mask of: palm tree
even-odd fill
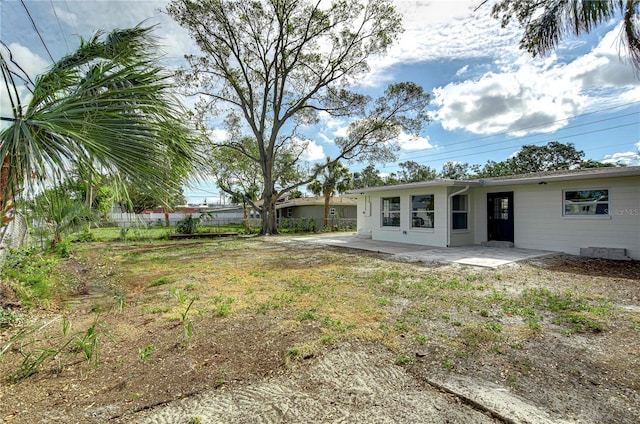
[[[35,217],[41,222],[41,226],[48,230],[52,237],[51,243],[52,247],[61,242],[64,234],[74,231],[76,231],[93,220],[92,212],[90,208],[86,206],[82,200],[74,197],[71,193],[62,186],[58,186],[53,188],[45,190],[34,199],[31,209]]]
[[[330,205],[330,201],[335,192],[343,192],[349,189],[351,185],[351,175],[348,168],[338,161],[331,163],[331,159],[327,158],[327,164],[323,171],[319,175],[321,179],[316,178],[314,181],[307,185],[308,188],[313,194],[318,195],[322,194],[324,197],[324,227],[330,226],[328,220]]]
[[[184,119],[185,113],[181,105],[171,93],[171,79],[157,64],[158,58],[153,53],[155,47],[151,34],[152,28],[138,28],[116,30],[103,39],[101,32],[87,41],[83,40],[77,51],[61,59],[33,83],[26,77],[21,77],[32,94],[27,104],[23,104],[16,83],[22,69],[9,57],[0,56],[0,70],[12,104],[13,117],[1,116],[1,120],[10,122],[10,126],[0,133],[0,160],[2,164],[0,176],[0,225],[8,221],[14,196],[27,186],[46,181],[56,183],[74,166],[82,167],[89,175],[108,174],[119,184],[125,180],[163,192],[172,186],[180,185],[184,176],[197,158],[194,141]],[[179,179],[167,179],[166,175],[176,175]]]
[[[621,16],[623,23],[621,38],[621,44],[628,50],[631,62],[636,69],[640,70],[640,0],[593,1],[581,0],[544,0],[536,2],[513,0],[502,0],[494,5],[492,15],[496,18],[500,18],[503,26],[507,25],[515,15],[525,32],[520,42],[520,47],[527,50],[533,55],[545,55],[557,47],[558,43],[566,34],[571,33],[577,35],[590,32],[594,27]]]

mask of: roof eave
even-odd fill
[[[413,189],[427,187],[437,187],[470,186],[479,186],[483,183],[479,180],[461,180],[439,179],[426,181],[383,186],[370,187],[351,190],[345,193],[345,197],[356,197],[368,193],[385,191],[409,189]]]

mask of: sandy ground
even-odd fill
[[[128,418],[137,423],[159,424],[186,423],[197,417],[204,423],[393,423],[484,423],[507,422],[542,424],[561,423],[566,421],[557,419],[500,386],[481,381],[459,378],[436,382],[417,378],[400,366],[393,364],[394,358],[391,352],[375,345],[350,343],[337,346],[323,356],[280,377],[236,388],[210,391],[137,416]]]
[[[72,281],[88,293],[64,311],[80,331],[93,321],[96,312],[91,302],[105,300],[104,292],[91,293],[96,286],[127,291],[127,309],[102,314],[101,318],[109,334],[102,339],[100,367],[88,373],[81,360],[69,363],[58,373],[52,363],[19,384],[9,383],[5,377],[0,385],[0,423],[179,423],[550,423],[637,424],[640,420],[640,263],[593,260],[560,255],[495,269],[482,269],[429,263],[403,262],[396,257],[301,243],[261,240],[224,245],[217,242],[181,244],[120,244],[91,246],[67,263]],[[305,358],[287,360],[290,347],[314,342],[336,329],[318,319],[301,321],[296,314],[308,309],[302,289],[312,290],[315,301],[324,295],[325,276],[332,279],[335,290],[348,285],[354,297],[375,291],[374,299],[385,301],[374,308],[380,315],[372,331],[377,334],[388,328],[389,336],[361,337],[346,330]],[[521,316],[505,313],[505,299],[520,299],[520,293],[533,288],[581,296],[593,307],[606,300],[608,313],[594,316],[601,328],[575,330],[555,312],[539,309],[541,330],[529,331]],[[186,343],[179,320],[155,309],[181,307],[168,288],[190,285],[199,293],[198,307],[211,306],[193,317],[196,334]],[[260,312],[257,307],[274,301],[271,292],[260,293],[268,277],[270,290],[300,294],[287,306]],[[217,295],[234,287],[238,310],[225,317],[216,316]],[[19,346],[14,346],[0,359],[0,374],[8,376],[22,360]],[[35,342],[48,346],[61,337],[56,323]],[[4,307],[16,306],[18,299],[7,285],[0,284]],[[35,311],[30,320],[43,322],[61,314],[59,309]],[[188,279],[157,286],[150,284],[162,275]],[[20,326],[0,331],[0,348]],[[141,347],[153,345],[155,349],[148,360],[141,360]],[[110,249],[118,260],[104,260],[104,252]],[[331,294],[330,299],[347,303],[350,299]],[[283,268],[295,273],[279,274]],[[225,261],[216,259],[223,251]]]

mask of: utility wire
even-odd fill
[[[600,114],[606,111],[640,104],[640,100],[628,103],[616,105],[590,112],[574,115],[564,118],[545,122],[531,126],[518,128],[489,135],[472,138],[448,144],[448,146],[453,146],[477,141],[502,135],[506,135],[545,126],[560,122],[566,121],[595,114]],[[415,152],[432,149],[430,148],[424,148],[422,149],[412,150]],[[560,129],[563,130],[571,126]]]
[[[507,141],[501,140],[495,142],[483,144],[482,145],[463,148],[436,153],[415,156],[407,152],[404,156],[405,158],[414,159],[426,157],[431,157],[435,156],[448,155],[452,153],[474,149],[482,148],[493,145],[505,143]],[[637,112],[632,112],[627,114],[619,115],[614,117],[606,118],[585,123],[568,126],[562,129],[563,131],[595,124],[613,120],[635,115],[637,115]],[[539,137],[541,134],[530,134],[518,138],[518,141],[528,138]],[[446,146],[448,147],[454,145],[462,143],[453,143]],[[559,137],[562,138],[566,138],[572,135]],[[618,128],[615,126],[609,128],[613,129]],[[622,124],[622,126],[627,126],[626,124]]]
[[[79,36],[80,34],[76,25],[75,20],[76,19],[71,19],[72,26],[74,27],[75,33],[75,34]],[[64,0],[64,3],[68,12],[70,16],[75,16],[71,11],[68,4],[67,0]]]
[[[55,17],[59,28],[65,43],[67,49],[67,53],[71,52],[70,51],[70,48],[65,34],[63,30],[62,25],[59,18],[55,7],[53,3],[53,0],[50,0],[51,7],[53,11]]]
[[[638,122],[633,122],[610,127],[602,128],[595,130],[573,134],[561,137],[555,137],[535,142],[530,144],[536,145],[573,137],[597,133],[619,128],[631,126],[638,126]],[[479,152],[469,153],[443,159],[430,160],[422,161],[421,164],[437,162],[444,160],[444,161],[456,159],[463,157],[473,156],[481,154],[490,153],[522,147],[523,144],[515,146],[511,146]],[[400,167],[396,164],[389,167],[385,166],[385,169],[391,168],[392,169]],[[619,145],[608,145],[607,147],[613,147]],[[626,145],[629,143],[622,143],[621,145]]]
[[[21,0],[21,2],[31,22],[33,27],[40,39],[42,43],[52,62],[52,63],[56,63],[44,40],[39,30],[24,1],[25,0]]]

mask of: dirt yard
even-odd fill
[[[283,243],[284,237],[274,238],[77,244],[70,259],[60,261],[56,275],[60,293],[70,293],[31,310],[22,309],[9,281],[0,283],[0,305],[19,318],[0,329],[0,421],[12,423],[330,423],[640,423],[640,263],[603,261],[559,255],[495,269],[398,262],[385,255],[294,242]]]

